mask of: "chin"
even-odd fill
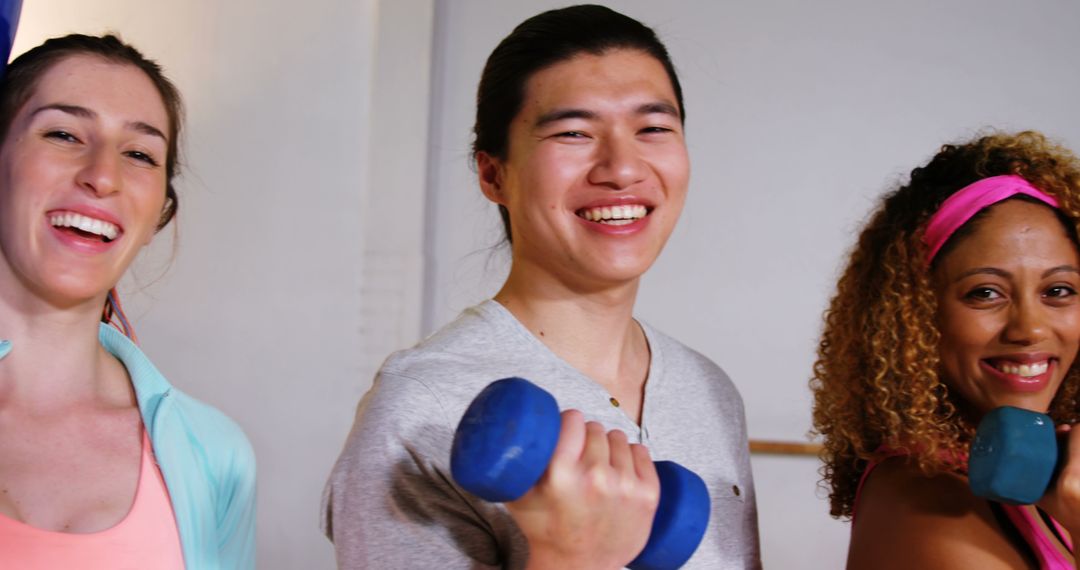
[[[89,302],[103,299],[116,284],[111,280],[103,280],[89,279],[84,276],[65,276],[52,279],[42,284],[38,289],[39,294],[53,305],[64,308],[74,307]]]
[[[594,275],[596,280],[613,284],[624,284],[639,279],[645,272],[650,265],[636,265],[611,267],[601,271],[596,271]]]
[[[616,278],[626,279],[639,277],[647,271],[655,262],[658,257],[659,251],[642,253],[636,252],[632,254],[625,253],[621,255],[616,252],[601,259],[594,260],[593,266],[596,271]]]

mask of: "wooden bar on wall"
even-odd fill
[[[811,456],[816,457],[820,454],[822,447],[820,443],[765,440],[751,439],[749,443],[751,453],[758,454],[792,455],[801,456]]]

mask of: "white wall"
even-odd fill
[[[645,278],[637,314],[714,359],[728,371],[744,395],[751,437],[803,441],[810,426],[811,399],[807,385],[823,312],[845,253],[875,198],[947,141],[966,138],[982,127],[1037,128],[1080,150],[1080,74],[1075,73],[1080,5],[1069,2],[1016,3],[1000,0],[869,2],[862,0],[673,1],[625,0],[605,3],[654,27],[669,47],[684,87],[693,175],[687,207],[668,247]],[[497,212],[481,196],[467,160],[476,84],[487,54],[522,19],[566,1],[444,0],[439,3],[434,143],[430,195],[432,216],[430,298],[424,326],[434,327],[497,289],[506,267],[504,256],[487,249],[502,237]],[[754,456],[764,563],[771,568],[842,568],[849,527],[827,517],[827,503],[817,489],[817,462],[809,458]]]
[[[260,462],[260,569],[332,568],[332,550],[317,529],[318,495],[352,421],[353,411],[380,360],[495,290],[505,259],[487,249],[499,240],[498,216],[479,194],[467,158],[475,85],[485,58],[501,37],[525,17],[566,2],[493,0],[196,0],[148,3],[130,0],[26,0],[15,53],[58,33],[115,30],[163,64],[187,97],[189,117],[177,250],[173,262],[168,229],[122,290],[147,352],[177,385],[225,410],[242,424],[252,439]],[[1037,127],[1080,149],[1080,76],[1074,72],[1080,4],[1055,0],[1019,5],[1002,0],[892,3],[851,0],[671,1],[625,0],[609,4],[655,27],[671,50],[686,92],[693,177],[687,210],[666,251],[644,282],[638,314],[724,365],[745,396],[752,437],[801,440],[809,426],[808,377],[820,318],[843,253],[874,198],[946,140],[963,138],[982,126]],[[770,568],[841,568],[848,528],[827,518],[825,502],[815,495],[815,460],[760,456],[754,458],[765,563]]]

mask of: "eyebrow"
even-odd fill
[[[1075,266],[1069,265],[1061,265],[1049,269],[1043,273],[1042,277],[1045,278],[1053,274],[1063,272],[1069,272],[1076,273],[1080,274],[1080,269]]]
[[[58,103],[44,105],[36,109],[31,113],[31,117],[35,116],[40,113],[51,110],[59,111],[79,118],[90,119],[98,118],[98,114],[92,110],[81,106]],[[143,121],[129,121],[125,123],[125,127],[143,134],[159,137],[168,144],[168,137],[159,129]]]
[[[978,274],[988,274],[998,276],[1004,278],[1012,278],[1012,273],[995,267],[977,267],[964,272],[957,276],[956,282],[967,277]],[[1045,278],[1056,273],[1069,272],[1080,274],[1080,268],[1070,265],[1062,265],[1050,268],[1043,272],[1041,277]]]
[[[534,128],[540,128],[555,122],[570,119],[596,120],[600,115],[592,111],[579,108],[557,108],[542,115],[536,120]],[[676,119],[681,118],[678,109],[670,103],[663,101],[655,101],[640,105],[634,110],[634,114],[639,115],[661,114],[668,115]]]
[[[1013,274],[1004,270],[992,267],[976,267],[963,272],[956,277],[953,281],[959,281],[970,276],[980,274],[987,274],[1009,279]]]

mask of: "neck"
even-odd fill
[[[555,354],[612,392],[638,390],[643,386],[648,369],[649,351],[643,331],[633,319],[633,309],[638,287],[638,279],[606,287],[581,288],[571,286],[543,272],[527,272],[519,270],[520,266],[515,263],[506,282],[495,298],[503,306]]]
[[[11,406],[28,407],[37,411],[59,410],[82,403],[95,402],[122,405],[133,400],[133,391],[119,362],[104,350],[98,339],[98,330],[104,297],[60,309],[28,294],[17,300],[13,295],[0,295],[0,337],[11,342],[11,352],[0,361],[0,408]]]

